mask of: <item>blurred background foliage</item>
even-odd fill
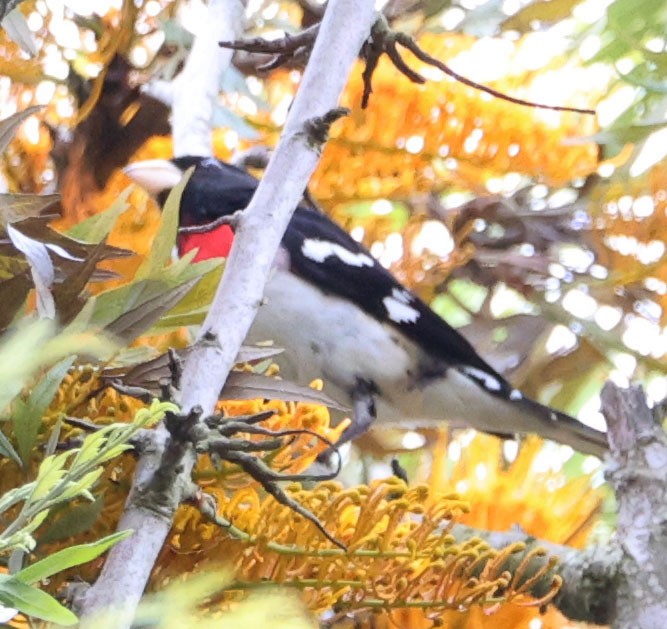
[[[425,66],[406,52],[406,60],[430,80],[421,86],[410,82],[383,59],[378,67],[368,108],[361,110],[361,61],[343,97],[352,114],[335,126],[310,187],[313,197],[400,278],[468,337],[492,364],[530,395],[599,426],[598,393],[605,379],[643,381],[652,402],[665,399],[667,275],[664,238],[667,207],[667,39],[667,4],[656,0],[391,0],[383,7],[393,27],[413,35],[424,49],[467,77],[510,95],[546,104],[596,109],[596,116],[528,108],[488,96]],[[65,323],[86,314],[84,288],[100,296],[86,321],[121,329],[134,347],[117,354],[113,367],[156,355],[153,348],[187,344],[188,333],[180,326],[198,319],[216,281],[209,267],[180,265],[163,277],[164,251],[150,263],[160,213],[141,190],[131,189],[120,169],[131,160],[171,156],[169,107],[153,96],[178,73],[188,53],[202,5],[184,0],[24,0],[4,21],[0,39],[0,119],[28,110],[2,157],[3,211],[31,217],[18,231],[48,248],[77,246],[59,239],[73,226],[110,208],[101,220],[69,235],[90,242],[69,255],[87,260],[84,283],[68,288],[64,278],[80,277],[80,266],[61,256],[55,263],[54,307]],[[519,524],[527,531],[561,543],[583,544],[592,531],[603,536],[610,525],[611,504],[603,508],[598,461],[552,444],[500,442],[484,436],[376,431],[361,440],[347,472],[358,483],[388,476],[387,453],[397,453],[411,480],[428,482],[434,491],[455,492],[473,504],[468,523],[496,530]],[[221,82],[215,117],[215,153],[228,160],[256,145],[274,146],[303,69],[296,64],[264,73],[267,55],[236,53],[233,66]],[[43,309],[44,290],[32,290],[36,257],[17,257],[7,234],[0,255],[3,329],[36,304]],[[273,38],[317,22],[323,7],[319,0],[249,0],[246,35]],[[26,463],[32,445],[45,441],[69,394],[68,411],[89,418],[133,417],[134,402],[73,394],[71,373],[56,394],[45,429],[33,425],[14,454]],[[104,522],[99,535],[112,529],[132,465],[130,459],[105,475],[105,498],[87,518]],[[498,614],[516,614],[506,624],[534,628],[569,626],[560,616],[507,605]],[[403,617],[373,616],[373,625],[431,626],[422,611],[411,610]],[[499,617],[475,612],[448,617],[451,626],[498,626]],[[193,571],[201,548],[176,549],[167,564]],[[61,200],[21,205],[16,193],[57,193]],[[140,329],[121,317],[132,309],[151,320]],[[15,390],[27,385],[31,373],[51,365],[35,361]],[[158,319],[188,290],[190,296],[165,319]],[[290,407],[281,416],[288,427],[299,413]],[[190,517],[180,523],[192,534],[199,524]],[[2,466],[17,465],[9,456]]]

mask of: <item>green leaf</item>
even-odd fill
[[[106,330],[116,337],[129,342],[150,329],[158,320],[161,316],[175,306],[193,287],[199,280],[199,278],[193,278],[180,285],[163,292],[157,296],[147,300],[123,314],[107,326]]]
[[[194,168],[190,168],[180,182],[171,191],[164,206],[160,226],[148,255],[143,262],[135,275],[135,279],[142,279],[154,276],[171,259],[172,251],[175,245],[179,222],[179,208],[180,200],[183,190],[189,179]]]
[[[135,186],[130,186],[123,190],[114,203],[106,210],[88,218],[69,229],[67,233],[70,237],[89,243],[99,243],[111,232],[117,220],[129,207],[127,200],[129,195]]]
[[[231,399],[236,400],[266,398],[274,400],[291,401],[298,401],[322,405],[339,410],[348,410],[347,408],[339,404],[323,392],[312,388],[287,381],[255,373],[232,371],[229,375],[224,387],[220,395],[221,399]]]
[[[1,430],[0,433],[0,455],[11,459],[19,465],[23,465],[21,459],[9,440]]]
[[[63,505],[54,509],[51,518],[49,518],[48,527],[38,538],[39,544],[44,544],[65,539],[69,539],[76,535],[87,531],[97,520],[102,510],[104,503],[103,496],[99,496],[92,502],[85,502],[72,506],[71,504]]]
[[[72,567],[84,564],[96,558],[114,545],[132,534],[132,530],[125,530],[114,533],[95,542],[70,547],[59,551],[25,568],[16,574],[15,578],[26,584],[32,584]]]
[[[42,216],[45,209],[46,209],[60,200],[60,194],[41,195],[33,194],[7,193],[9,194],[0,194],[0,223],[4,226],[10,223],[14,223],[29,218]]]
[[[26,401],[21,400],[17,401],[15,411],[12,418],[13,430],[17,441],[19,453],[23,462],[27,464],[38,433],[41,425],[43,416],[53,399],[61,382],[74,361],[74,357],[70,356],[53,366],[39,381]]]
[[[83,476],[79,481],[71,483],[65,489],[57,498],[59,502],[71,500],[74,498],[79,496],[87,498],[92,501],[94,499],[89,491],[105,470],[101,466],[92,470]]]
[[[32,115],[40,111],[44,107],[40,106],[34,106],[26,109],[0,121],[0,153],[3,153],[13,138],[17,130],[26,119]]]
[[[71,611],[63,606],[54,598],[45,592],[30,586],[16,578],[5,574],[0,574],[0,603],[8,607],[16,608],[23,613],[46,621],[68,626],[76,624],[79,620]]]

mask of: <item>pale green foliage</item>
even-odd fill
[[[160,421],[167,412],[177,412],[177,407],[172,403],[155,400],[150,407],[138,411],[133,422],[109,425],[87,436],[80,448],[69,450],[60,454],[47,456],[40,465],[36,480],[7,492],[0,500],[0,515],[16,504],[23,503],[20,513],[6,529],[0,533],[0,552],[7,552],[14,549],[33,550],[35,543],[32,533],[46,518],[50,509],[59,503],[81,497],[93,500],[91,489],[103,471],[102,464],[131,448],[130,441],[139,431]]]
[[[132,422],[109,425],[87,436],[80,448],[48,456],[41,462],[36,479],[4,494],[0,499],[0,515],[19,504],[23,503],[19,513],[4,531],[0,532],[0,554],[19,550],[28,552],[35,548],[34,531],[44,522],[52,508],[60,503],[78,498],[94,500],[91,490],[104,471],[103,464],[132,447],[129,442],[140,431],[162,420],[166,412],[175,412],[179,409],[172,403],[154,400],[150,407],[139,410]],[[126,531],[107,537],[95,543],[67,548],[36,563],[11,576],[0,574],[0,604],[17,609],[32,616],[70,626],[78,621],[76,617],[49,595],[29,585],[70,567],[89,561],[131,533]]]
[[[138,625],[149,626],[159,629],[179,629],[193,624],[193,618],[197,617],[196,624],[199,629],[212,629],[220,627],[270,627],[274,629],[312,629],[318,626],[314,619],[307,613],[296,592],[273,587],[262,587],[248,596],[225,612],[206,615],[199,610],[206,601],[233,585],[232,575],[229,571],[221,570],[196,575],[167,587],[158,593],[147,596],[140,605],[135,621]],[[99,626],[104,629],[113,627],[113,618],[108,625],[102,621]]]

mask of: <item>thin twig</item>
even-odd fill
[[[395,40],[408,49],[419,59],[437,68],[457,81],[463,84],[496,97],[518,105],[534,108],[538,108],[558,111],[578,113],[589,115],[595,115],[595,110],[590,109],[569,107],[544,104],[513,97],[489,87],[478,83],[459,74],[442,62],[422,50],[411,37],[403,33],[394,33]]]
[[[181,227],[177,230],[179,234],[198,234],[211,232],[221,226],[226,225],[236,228],[241,218],[243,211],[241,208],[230,215],[224,215],[206,224]]]

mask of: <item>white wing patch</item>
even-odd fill
[[[500,391],[502,387],[501,384],[494,376],[474,367],[465,366],[460,368],[462,372],[480,383],[489,391]]]
[[[383,303],[386,309],[389,318],[396,323],[415,323],[419,317],[419,311],[409,305],[412,299],[411,294],[405,290],[394,288],[391,296],[383,297]]]
[[[522,393],[518,390],[517,389],[513,389],[510,394],[510,400],[515,401],[521,400],[523,397]]]
[[[334,256],[346,264],[357,267],[369,266],[373,266],[375,263],[374,259],[365,253],[357,253],[350,251],[339,244],[328,241],[317,239],[305,239],[302,245],[302,251],[303,255],[316,262],[322,262],[329,257]]]

